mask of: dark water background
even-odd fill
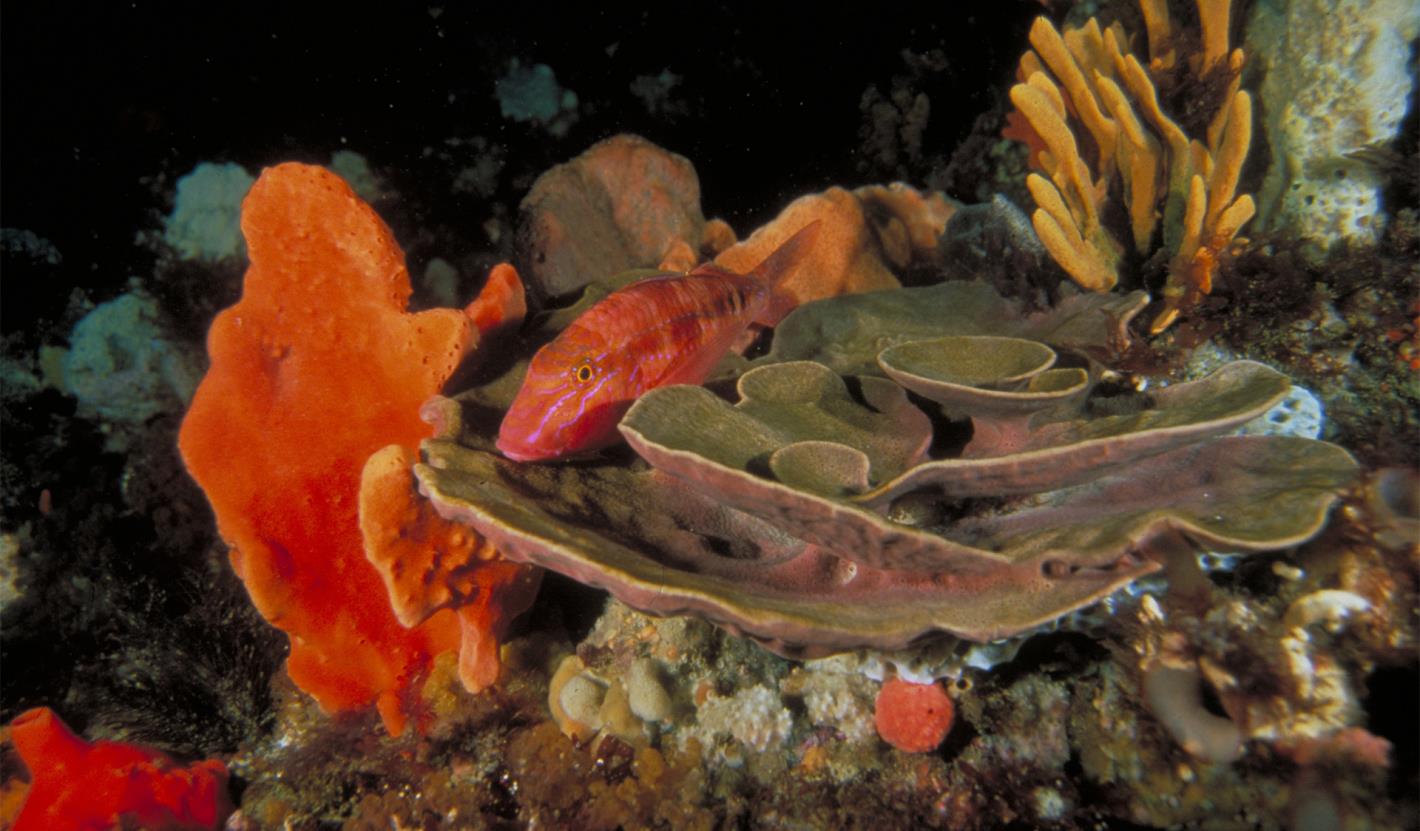
[[[880,180],[859,164],[860,99],[870,86],[888,92],[893,76],[907,72],[901,51],[941,50],[946,67],[915,83],[933,102],[925,144],[933,154],[947,155],[1005,89],[1038,2],[936,4],[922,15],[857,7],[818,8],[798,18],[735,4],[659,4],[618,12],[528,4],[385,4],[360,10],[299,4],[7,3],[0,28],[3,139],[0,149],[0,224],[32,231],[54,243],[64,257],[65,285],[4,284],[3,330],[58,315],[71,284],[95,288],[98,301],[114,294],[128,277],[145,273],[132,239],[171,206],[156,203],[151,177],[165,173],[169,199],[173,181],[202,160],[239,162],[252,171],[283,160],[327,161],[332,150],[355,149],[381,170],[407,171],[416,180],[394,183],[403,197],[428,201],[427,210],[448,223],[469,207],[418,177],[424,150],[451,137],[484,136],[507,147],[511,166],[535,171],[565,160],[604,136],[631,130],[692,159],[700,175],[706,216],[723,216],[743,234],[775,213],[790,197],[826,186]],[[564,137],[500,118],[493,85],[515,57],[525,66],[546,62],[580,99],[580,119]],[[684,79],[673,93],[685,111],[671,116],[652,114],[628,89],[634,78],[667,69]],[[509,181],[495,197],[516,204],[523,182]]]

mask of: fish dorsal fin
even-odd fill
[[[781,284],[807,260],[820,232],[823,220],[814,220],[793,233],[745,276],[731,272],[712,261],[701,263],[686,276],[715,277],[727,277],[738,280],[748,280],[762,291],[762,305],[756,304],[757,310],[752,313],[754,322],[772,327],[798,304],[798,299],[790,293],[780,290]]]
[[[800,299],[783,285],[787,277],[798,272],[801,266],[809,261],[823,224],[823,220],[814,220],[801,228],[784,241],[749,273],[748,277],[768,289],[769,297],[762,311],[757,315],[755,322],[768,327],[776,326],[780,320],[798,305]]]
[[[791,273],[807,258],[815,243],[822,227],[822,220],[814,220],[801,228],[783,242],[747,275],[761,283],[772,288],[780,284],[787,275]]]

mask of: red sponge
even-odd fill
[[[917,753],[931,751],[939,746],[949,731],[954,719],[954,705],[940,686],[935,684],[922,685],[896,679],[885,682],[876,699],[875,712],[875,724],[880,737],[901,751]]]
[[[31,783],[13,827],[14,831],[40,831],[44,829],[108,829],[120,826],[150,829],[213,829],[220,826],[233,809],[227,793],[228,770],[220,760],[210,759],[182,768],[164,754],[135,745],[110,741],[87,742],[73,733],[49,708],[40,707],[22,713],[11,722],[10,738],[30,773]]]

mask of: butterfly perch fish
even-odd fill
[[[819,231],[818,220],[791,236],[747,275],[734,274],[708,262],[685,274],[661,274],[630,284],[596,303],[534,355],[522,385],[500,427],[497,448],[510,459],[521,461],[548,460],[606,447],[621,440],[616,426],[632,403],[646,391],[670,384],[700,384],[743,331],[756,319],[768,324],[774,288],[804,259]]]

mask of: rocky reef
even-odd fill
[[[889,87],[869,80],[850,172],[734,184],[694,131],[705,129],[705,68],[637,65],[617,94],[642,103],[648,120],[626,118],[597,79],[542,52],[489,51],[480,103],[500,129],[427,141],[401,158],[324,144],[165,162],[135,244],[145,260],[107,295],[76,291],[50,320],[4,334],[0,479],[1,824],[189,828],[1410,828],[1420,804],[1420,481],[1413,438],[1420,427],[1420,205],[1404,166],[1415,158],[1413,86],[1392,58],[1416,37],[1413,8],[1376,0],[1323,25],[1314,4],[1122,1],[1022,13],[981,116],[950,146],[939,101],[960,84],[950,54],[905,48]],[[810,240],[700,383],[656,386],[629,402],[610,447],[531,463],[508,458],[494,442],[535,356],[601,301],[649,277],[748,275],[806,228]],[[6,292],[72,273],[70,248],[6,228]],[[592,50],[610,66],[645,47],[631,37]],[[419,16],[442,37],[464,18],[451,7]],[[718,71],[770,78],[739,52]],[[740,295],[687,317],[742,312]],[[736,147],[774,139],[741,125]]]

